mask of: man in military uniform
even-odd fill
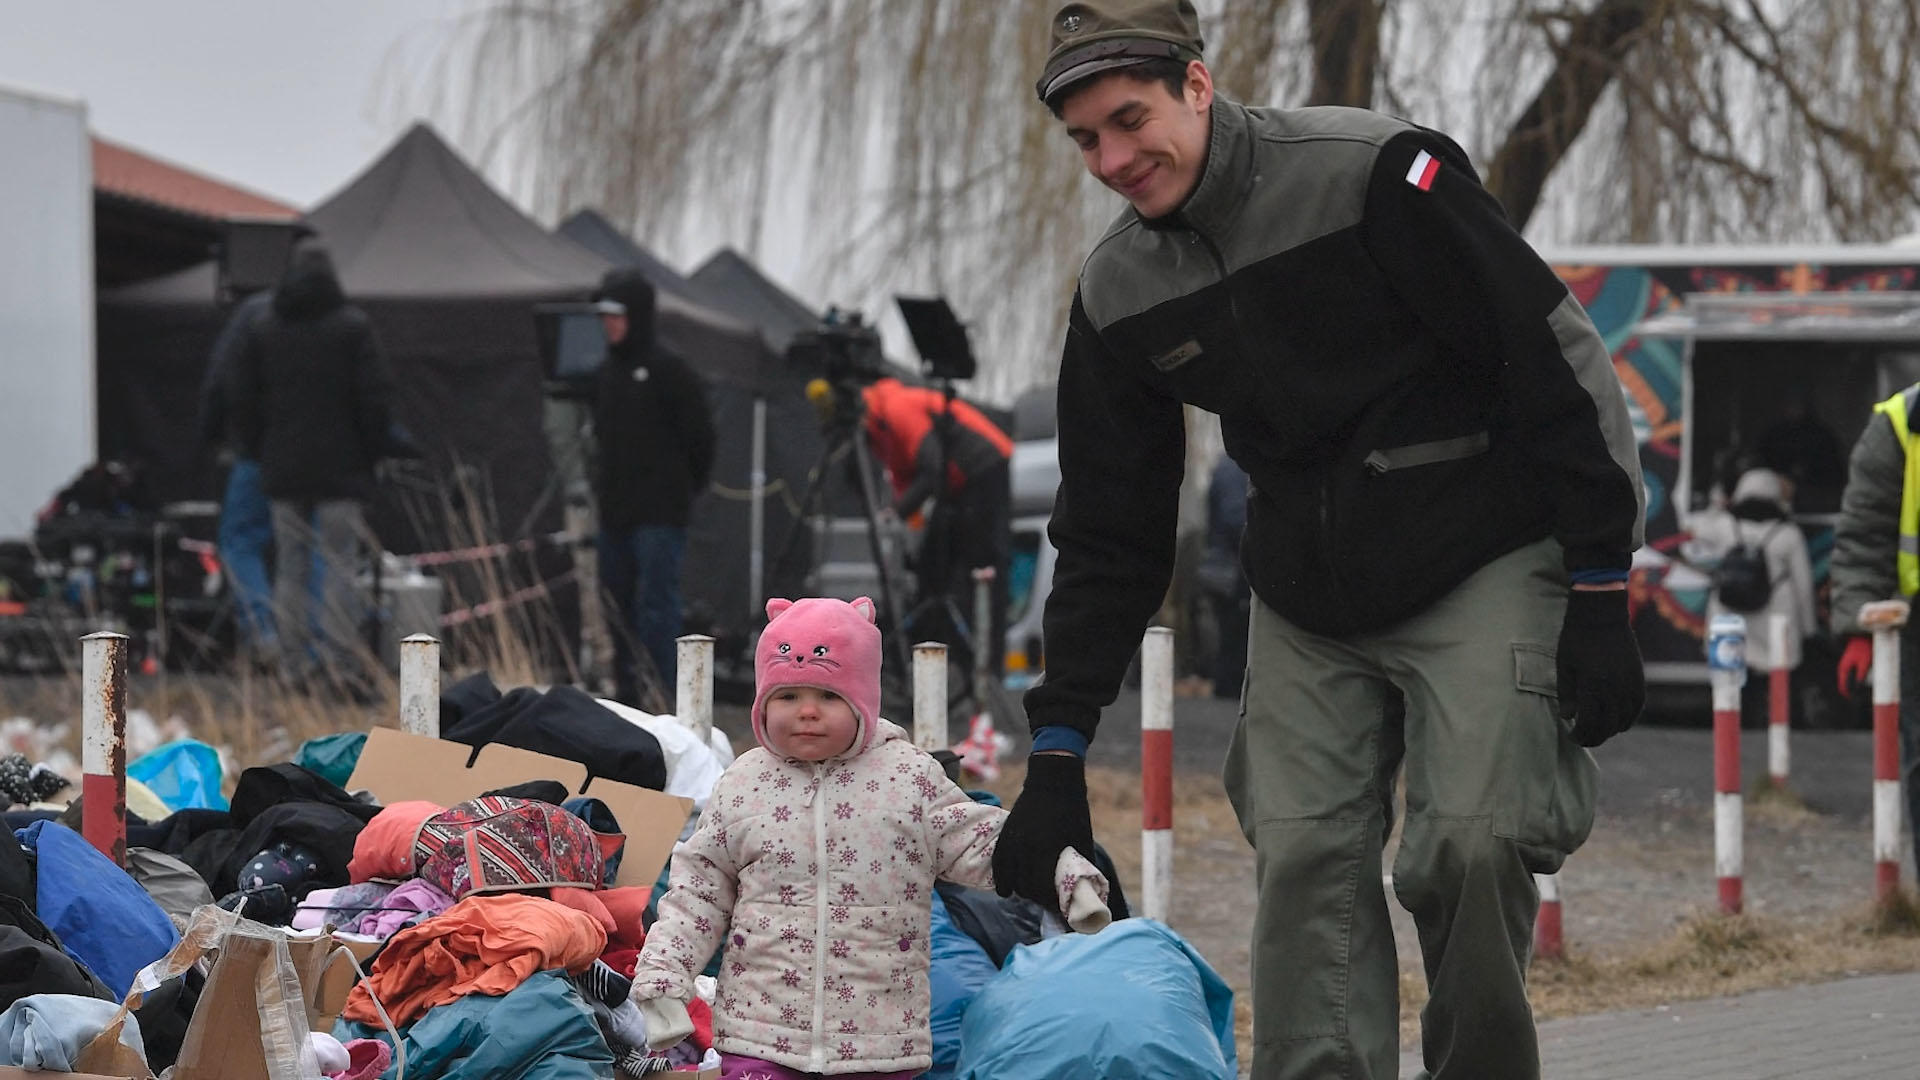
[[[1363,109],[1251,109],[1216,94],[1192,4],[1183,0],[1100,0],[1061,7],[1038,89],[1095,176],[1129,203],[1086,259],[1071,308],[1058,388],[1060,486],[1049,534],[1060,555],[1044,618],[1047,678],[1025,698],[1036,749],[995,858],[1000,887],[1043,900],[1059,848],[1090,845],[1082,754],[1171,578],[1186,403],[1220,414],[1227,451],[1251,479],[1242,561],[1254,594],[1242,718],[1227,756],[1225,784],[1257,857],[1253,1075],[1269,1080],[1398,1076],[1397,965],[1381,870],[1396,775],[1404,767],[1408,810],[1391,886],[1417,922],[1432,997],[1422,1016],[1425,1064],[1441,1080],[1540,1076],[1536,1038],[1524,984],[1538,899],[1532,875],[1553,871],[1587,837],[1597,778],[1588,750],[1634,722],[1646,695],[1624,587],[1644,512],[1636,444],[1609,353],[1579,303],[1515,230],[1456,144],[1442,134]]]

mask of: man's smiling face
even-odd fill
[[[1206,158],[1213,87],[1205,65],[1196,60],[1188,65],[1186,77],[1178,96],[1162,81],[1136,78],[1125,69],[1095,77],[1061,103],[1060,115],[1069,135],[1079,147],[1088,170],[1104,184],[1122,195],[1143,218],[1160,218],[1177,209],[1197,185]]]

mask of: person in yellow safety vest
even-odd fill
[[[1911,598],[1920,588],[1920,454],[1913,453],[1916,434],[1911,423],[1920,397],[1919,382],[1880,402],[1852,450],[1831,562],[1831,629],[1847,640],[1836,672],[1841,693],[1850,697],[1866,683],[1872,663],[1871,633],[1857,621],[1862,605],[1895,597]],[[1920,634],[1901,633],[1901,690],[1900,743],[1910,825],[1920,847],[1920,682]]]

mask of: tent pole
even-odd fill
[[[764,585],[765,499],[766,477],[766,439],[767,403],[764,394],[756,393],[753,403],[751,465],[750,530],[748,618],[750,625],[761,617],[765,600]]]

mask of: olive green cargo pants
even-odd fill
[[[1424,1061],[1435,1080],[1539,1078],[1538,1048],[1524,983],[1539,897],[1531,873],[1553,871],[1589,834],[1596,786],[1595,764],[1556,717],[1554,656],[1568,589],[1558,544],[1544,540],[1492,561],[1429,609],[1385,631],[1338,640],[1304,632],[1255,600],[1242,713],[1225,765],[1225,786],[1257,855],[1258,899],[1253,938],[1254,1076],[1262,1080],[1391,1080],[1399,1075],[1397,960],[1382,875],[1382,852],[1392,822],[1395,773],[1405,763],[1406,820],[1393,868],[1392,887],[1417,924],[1431,996],[1422,1017]]]

